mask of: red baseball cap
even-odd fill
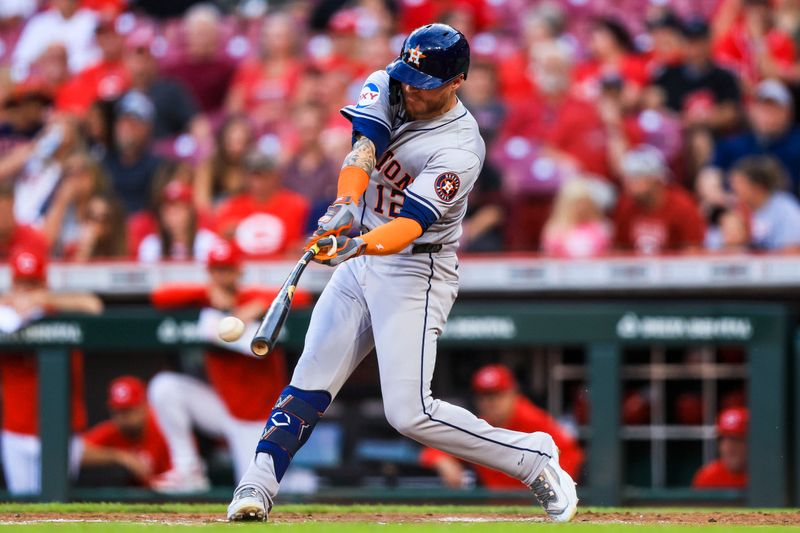
[[[134,376],[126,375],[114,379],[109,386],[107,403],[109,408],[113,410],[126,409],[139,406],[145,403],[146,399],[146,388],[143,382]]]
[[[242,262],[242,252],[236,244],[227,240],[220,239],[213,244],[208,253],[207,262],[208,268],[241,267]]]
[[[167,203],[175,203],[179,202],[184,203],[193,203],[193,191],[191,186],[182,181],[177,180],[173,180],[166,185],[163,189],[161,195],[162,202]]]
[[[12,276],[14,280],[23,280],[46,281],[46,276],[47,260],[44,254],[36,250],[30,249],[23,248],[13,251],[10,262],[11,264]]]
[[[474,392],[480,394],[507,391],[516,388],[516,381],[511,371],[506,365],[499,364],[488,365],[481,368],[473,375],[472,382],[472,388]]]
[[[749,413],[747,409],[742,407],[736,407],[723,410],[719,415],[717,425],[717,433],[719,437],[730,437],[741,438],[746,437],[748,431]]]
[[[329,21],[329,27],[334,33],[341,34],[353,35],[357,34],[359,14],[355,9],[344,9],[337,12]]]

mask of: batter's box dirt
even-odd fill
[[[800,511],[774,512],[752,511],[733,511],[729,512],[709,511],[664,512],[652,511],[622,511],[607,512],[592,510],[579,511],[575,523],[694,525],[704,524],[735,525],[800,525]],[[325,512],[321,513],[283,512],[276,510],[270,518],[273,523],[344,522],[379,523],[468,523],[519,522],[543,523],[548,521],[542,514],[532,513],[505,514],[472,512],[443,514],[432,512],[419,513],[409,512]],[[25,513],[0,513],[0,524],[95,522],[117,522],[186,525],[225,523],[224,513],[179,513],[165,512],[159,513],[109,512],[43,513]]]

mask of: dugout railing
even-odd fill
[[[751,507],[788,506],[792,492],[791,480],[800,478],[800,408],[790,409],[790,393],[799,408],[800,395],[790,383],[800,383],[800,341],[790,342],[792,319],[789,305],[740,302],[667,303],[615,302],[534,303],[526,301],[457,301],[440,342],[442,348],[519,347],[534,345],[579,345],[584,347],[592,414],[588,428],[587,481],[581,488],[582,501],[599,506],[648,501],[708,500],[730,502],[742,500]],[[750,484],[745,492],[727,491],[696,493],[680,488],[651,490],[624,486],[622,425],[620,412],[622,353],[626,348],[640,346],[709,346],[733,344],[743,346],[747,352],[748,399],[751,415],[749,434]],[[74,347],[104,351],[112,358],[115,352],[136,350],[144,358],[150,349],[188,349],[199,345],[194,313],[163,315],[150,308],[111,308],[102,317],[66,316],[49,317],[14,334],[0,336],[0,351],[24,347],[36,350],[40,375],[40,429],[42,444],[42,500],[154,498],[137,491],[95,491],[71,488],[68,478],[69,396],[69,351]],[[354,498],[364,500],[472,499],[501,496],[482,492],[375,490],[362,491],[337,489],[334,494],[319,494],[318,499]],[[285,345],[300,348],[309,313],[299,311],[291,315],[285,331]],[[228,489],[199,498],[226,498]],[[792,351],[798,359],[792,364]]]

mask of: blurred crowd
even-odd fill
[[[690,251],[792,251],[800,249],[800,130],[795,102],[800,84],[800,3],[796,0],[617,1],[415,0],[180,1],[116,0],[4,0],[0,9],[0,200],[0,256],[7,256],[16,242],[37,243],[58,259],[204,260],[217,237],[234,240],[249,258],[275,258],[296,249],[334,195],[338,170],[351,142],[350,125],[337,110],[356,100],[364,77],[392,61],[409,29],[433,20],[447,21],[470,37],[473,64],[460,96],[478,121],[490,154],[471,200],[461,245],[469,252],[530,251],[560,257],[591,257],[614,253],[658,254]]]

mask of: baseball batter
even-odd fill
[[[337,200],[328,209],[310,243],[318,242],[322,249],[314,260],[338,268],[317,302],[306,337],[305,347],[289,386],[283,391],[268,420],[254,458],[236,490],[228,510],[229,520],[265,520],[288,465],[353,370],[374,347],[377,354],[385,413],[390,424],[405,436],[460,458],[496,469],[527,484],[552,520],[569,521],[576,513],[577,499],[574,481],[559,466],[557,449],[550,435],[539,432],[529,434],[493,427],[465,409],[432,398],[430,387],[435,364],[437,341],[458,291],[458,262],[456,250],[469,194],[481,169],[486,151],[475,120],[455,95],[466,78],[469,64],[469,47],[465,36],[448,25],[432,24],[414,30],[405,41],[400,56],[383,71],[374,72],[366,80],[357,104],[341,110],[353,125],[353,149],[346,159],[339,177]],[[362,234],[351,239],[344,234],[355,224]]]

